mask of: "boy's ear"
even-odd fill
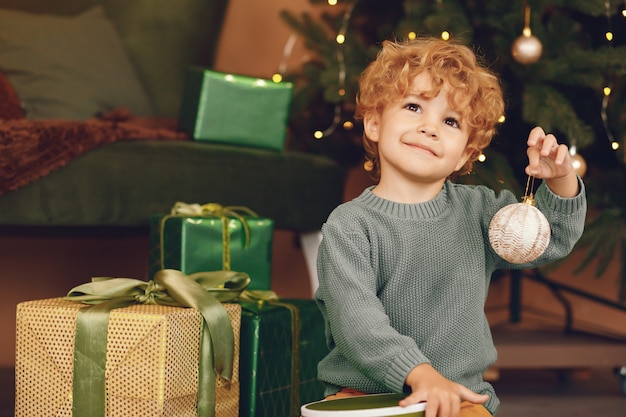
[[[364,131],[368,139],[374,142],[378,142],[379,138],[379,115],[374,113],[369,114],[365,115],[363,121]]]

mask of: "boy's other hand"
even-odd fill
[[[447,379],[438,372],[429,364],[421,364],[414,368],[407,377],[405,382],[411,389],[411,394],[398,403],[401,407],[425,401],[427,402],[425,413],[425,417],[458,417],[460,410],[460,405],[462,401],[467,401],[478,404],[484,404],[490,397],[485,394],[478,394],[461,385]]]

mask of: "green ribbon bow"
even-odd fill
[[[216,375],[230,383],[233,371],[234,336],[229,317],[221,303],[233,300],[239,296],[250,282],[248,274],[232,271],[202,272],[186,275],[177,270],[165,269],[157,272],[151,282],[128,278],[95,277],[92,281],[73,288],[67,295],[66,299],[92,305],[79,310],[77,318],[74,357],[73,416],[104,416],[106,408],[105,370],[106,366],[106,345],[109,314],[111,310],[137,303],[190,307],[199,311],[204,316],[200,350],[198,401],[198,417],[211,417],[215,416],[215,385]]]
[[[217,217],[221,219],[222,225],[222,242],[223,246],[222,257],[223,270],[231,270],[230,249],[230,232],[228,226],[228,216],[233,217],[239,220],[243,227],[245,235],[245,248],[249,247],[251,231],[246,219],[240,212],[247,214],[254,217],[258,217],[258,214],[244,206],[225,206],[215,203],[210,203],[202,205],[196,203],[192,204],[181,202],[176,202],[172,208],[170,214],[165,216],[161,220],[160,229],[161,267],[163,268],[165,246],[163,241],[164,237],[163,231],[166,220],[172,217],[188,217],[192,216],[205,217]]]

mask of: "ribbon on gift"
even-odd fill
[[[105,370],[106,366],[106,346],[109,314],[111,310],[138,303],[188,307],[198,310],[203,315],[203,326],[200,347],[200,357],[198,389],[198,417],[215,417],[215,382],[217,375],[228,383],[232,377],[233,365],[234,333],[228,315],[221,303],[233,300],[238,297],[250,282],[248,274],[232,271],[198,272],[187,276],[178,270],[166,269],[157,272],[151,282],[128,278],[95,277],[89,282],[71,289],[65,299],[91,305],[79,310],[77,318],[74,357],[73,416],[105,416],[106,404]]]
[[[172,208],[170,214],[163,217],[160,224],[160,246],[161,268],[164,267],[165,250],[164,239],[164,225],[168,218],[175,217],[190,217],[194,216],[201,217],[217,217],[221,219],[222,225],[222,243],[223,247],[222,256],[222,270],[231,270],[230,249],[230,232],[228,226],[229,217],[234,217],[240,221],[243,227],[245,235],[245,240],[244,249],[249,246],[251,232],[247,220],[242,213],[255,217],[259,215],[245,206],[225,206],[215,203],[210,203],[202,205],[196,203],[190,204],[182,202],[176,202]]]

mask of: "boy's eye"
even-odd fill
[[[460,125],[457,119],[451,118],[446,118],[444,121],[445,124],[455,128],[459,128],[460,126]]]
[[[421,107],[419,104],[413,103],[409,103],[404,106],[404,107],[409,110],[416,112],[420,112],[421,111]]]

